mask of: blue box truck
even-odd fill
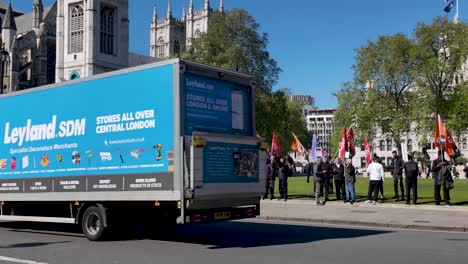
[[[238,218],[253,217],[260,212],[259,203],[264,184],[266,152],[255,131],[255,88],[250,76],[178,59],[166,61],[94,76],[89,78],[0,95],[0,220],[54,222],[79,224],[85,236],[91,240],[99,240],[113,232],[120,232],[115,227],[128,222],[144,223],[148,230],[157,234],[165,232],[177,224]]]

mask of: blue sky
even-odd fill
[[[446,3],[442,0],[307,0],[224,0],[227,9],[236,8],[243,8],[248,10],[262,26],[261,30],[268,33],[270,41],[269,49],[271,56],[277,60],[283,72],[275,89],[286,87],[290,88],[293,93],[310,94],[316,97],[317,105],[321,108],[336,107],[336,101],[332,94],[340,88],[343,82],[351,80],[353,73],[351,67],[354,61],[355,49],[366,44],[368,40],[375,40],[378,35],[386,35],[400,33],[410,35],[418,21],[429,22],[435,17],[446,14],[442,11]],[[130,51],[145,54],[149,54],[149,24],[151,19],[154,0],[130,0]],[[31,10],[32,0],[12,0],[15,8],[25,12]],[[173,13],[175,17],[180,17],[182,13],[182,5],[188,6],[189,0],[173,0]],[[158,10],[160,15],[165,15],[167,8],[167,0],[158,0]],[[204,0],[194,0],[195,9],[202,8]],[[462,2],[460,6],[460,18],[465,21],[464,16]],[[211,5],[215,7],[219,6],[219,0],[211,0]],[[50,5],[54,0],[43,0],[44,5]]]

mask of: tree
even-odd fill
[[[355,133],[355,144],[357,145],[363,143],[366,136],[371,142],[375,133],[374,120],[375,115],[372,109],[376,108],[376,102],[373,98],[373,93],[369,93],[369,91],[365,89],[360,89],[354,84],[347,82],[343,86],[336,94],[334,94],[338,102],[338,106],[334,116],[334,123],[335,131],[332,136],[330,150],[332,155],[337,149],[342,136],[343,127],[351,128],[352,126]]]
[[[455,100],[460,96],[461,91],[457,91],[461,86],[457,85],[462,65],[467,62],[468,50],[468,26],[464,23],[451,23],[446,17],[438,17],[430,24],[419,23],[415,30],[416,44],[416,58],[417,64],[415,68],[417,76],[418,96],[420,99],[420,125],[423,132],[431,133],[434,127],[437,114],[439,114],[446,120],[450,114],[456,112]]]
[[[276,133],[283,152],[286,153],[290,150],[290,146],[292,142],[292,136],[291,132],[294,132],[298,137],[305,148],[310,138],[305,125],[305,121],[302,115],[301,108],[302,107],[299,103],[289,100],[288,97],[289,91],[285,89],[282,89],[271,93],[266,93],[259,95],[257,102],[257,132],[263,137],[267,139],[271,139],[272,133]]]
[[[258,93],[270,92],[276,83],[281,70],[275,60],[271,58],[269,52],[267,51],[268,37],[267,33],[258,33],[260,25],[255,20],[245,9],[233,9],[224,14],[218,13],[212,14],[209,21],[208,31],[194,40],[193,47],[182,57],[192,60],[251,75],[254,77]]]
[[[414,70],[415,66],[414,45],[413,41],[402,34],[398,34],[390,36],[380,36],[376,42],[371,42],[357,50],[356,62],[353,67],[355,71],[354,80],[357,85],[366,89],[365,96],[367,97],[365,109],[373,114],[367,122],[371,124],[366,128],[369,132],[374,125],[379,129],[382,134],[389,134],[399,149],[401,148],[399,143],[401,139],[411,129],[411,119],[408,114],[412,112],[413,100],[413,93],[410,91],[414,83]]]
[[[467,131],[468,127],[468,81],[465,81],[456,87],[453,101],[448,113],[447,124],[448,128],[452,130],[454,135],[460,139],[461,134]]]
[[[224,14],[218,13],[211,14],[207,33],[202,34],[194,40],[193,46],[183,57],[187,59],[239,72],[253,76],[256,84],[256,126],[258,134],[267,139],[271,139],[274,130],[277,134],[284,153],[288,151],[292,141],[291,131],[295,133],[304,145],[307,138],[307,133],[300,105],[288,100],[289,91],[283,89],[272,93],[272,88],[277,82],[281,70],[275,60],[271,58],[267,48],[269,36],[265,33],[259,34],[260,26],[250,14],[245,9],[233,9]]]

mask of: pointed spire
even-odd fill
[[[205,0],[204,6],[204,10],[208,10],[210,7],[210,5],[209,0]]]
[[[42,0],[34,0],[33,5],[36,5],[42,8],[43,8],[43,5]]]
[[[193,0],[190,0],[189,7],[189,12],[187,13],[192,14],[193,14],[194,9]]]
[[[219,10],[222,14],[224,11],[224,4],[223,0],[220,0],[220,5]]]
[[[17,30],[17,29],[14,16],[13,17],[13,13],[11,3],[9,5],[6,13],[4,19],[3,29],[8,29]]]
[[[155,2],[153,10],[153,22],[157,22],[157,6],[156,2]]]
[[[172,18],[172,5],[171,0],[168,0],[168,4],[167,17],[168,19]]]
[[[182,21],[184,21],[186,17],[186,9],[184,5],[182,12]]]
[[[44,10],[42,0],[34,0],[33,5],[32,12],[33,10],[32,24],[32,28],[35,29],[39,29],[40,25],[43,21],[43,14]]]

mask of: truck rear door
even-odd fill
[[[189,203],[188,209],[224,208],[224,207],[256,205],[264,189],[264,185],[266,173],[266,160],[268,157],[265,151],[261,149],[261,143],[256,137],[241,137],[220,135],[196,132],[193,136],[191,147],[191,153],[190,170],[191,180],[190,184],[193,191],[193,196]]]

